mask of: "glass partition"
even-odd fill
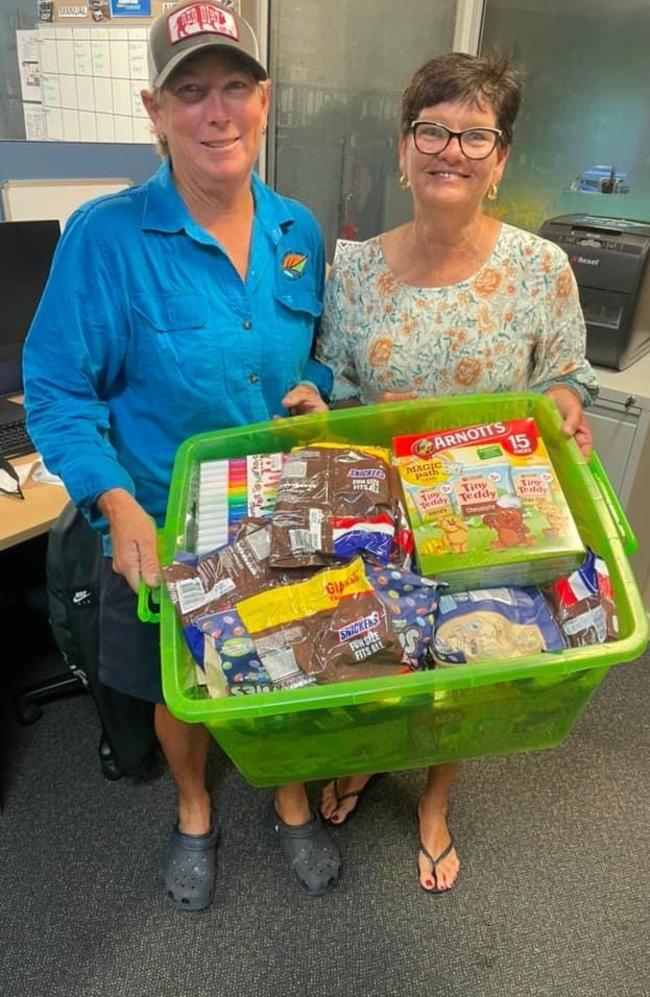
[[[423,0],[403,0],[397,7],[392,0],[373,0],[372,9],[354,0],[272,0],[270,17],[271,73],[275,88],[275,127],[271,129],[269,180],[281,194],[292,196],[310,206],[323,226],[329,260],[337,237],[364,239],[402,222],[410,215],[411,198],[398,187],[397,141],[401,92],[411,74],[427,59],[453,48],[457,0],[438,0],[434,5]]]

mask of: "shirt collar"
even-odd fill
[[[184,230],[187,226],[192,224],[191,217],[184,202],[180,196],[172,178],[170,159],[165,159],[148,183],[142,226],[144,230],[150,230],[166,232],[176,232]]]
[[[260,180],[255,172],[252,176],[252,189],[255,200],[256,210],[256,221],[267,233],[276,246],[282,237],[295,221],[295,217],[291,209],[290,202],[281,197]]]
[[[173,180],[170,160],[166,159],[149,181],[142,225],[143,229],[165,232],[196,231],[196,225],[179,193]],[[276,245],[290,226],[294,223],[295,217],[287,200],[279,196],[261,181],[255,172],[251,179],[251,186],[255,201],[255,215],[256,221]]]

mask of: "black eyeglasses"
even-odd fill
[[[422,119],[418,119],[412,123],[410,127],[413,134],[413,139],[416,149],[423,154],[439,154],[446,149],[452,138],[457,138],[462,152],[468,159],[479,160],[487,158],[494,150],[502,134],[500,129],[484,127],[470,128],[459,131],[454,131],[439,123]]]

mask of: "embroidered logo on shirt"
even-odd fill
[[[282,262],[282,270],[285,275],[291,279],[297,279],[303,276],[306,265],[309,257],[300,253],[290,252],[284,255]]]

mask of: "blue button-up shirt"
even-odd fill
[[[24,348],[24,379],[28,429],[49,470],[61,476],[72,498],[101,526],[93,505],[101,493],[116,486],[127,489],[160,524],[164,516],[174,456],[179,444],[191,435],[286,415],[280,403],[285,393],[302,380],[314,381],[326,395],[332,382],[329,370],[311,358],[316,327],[322,308],[324,253],[318,225],[308,209],[273,192],[254,176],[252,180],[255,212],[247,276],[243,281],[218,242],[192,219],[174,184],[169,164],[165,162],[146,184],[86,204],[71,217],[57,248],[52,271]]]

